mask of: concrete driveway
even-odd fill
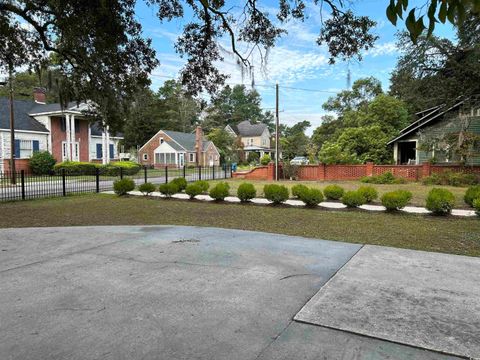
[[[343,331],[316,324],[317,320],[298,322],[293,319],[303,307],[311,305],[309,316],[318,319],[318,295],[309,301],[331,279],[329,286],[344,269],[362,253],[360,245],[244,231],[192,227],[154,226],[150,227],[80,227],[0,230],[0,359],[280,359],[452,359],[456,357],[401,344],[354,330]],[[331,311],[335,312],[340,298],[331,298]],[[338,312],[346,310],[338,304]]]

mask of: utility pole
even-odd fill
[[[275,135],[275,181],[279,181],[279,127],[279,86],[277,81],[276,86],[276,114]]]
[[[16,185],[16,177],[15,154],[15,138],[14,115],[14,106],[13,83],[13,65],[11,62],[9,65],[9,75],[10,109],[10,143],[11,141],[10,148],[10,160],[11,182],[12,185]]]

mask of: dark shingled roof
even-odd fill
[[[30,111],[31,114],[43,113],[48,112],[57,112],[62,110],[62,109],[59,103],[44,104],[36,103],[35,104],[35,105]],[[78,103],[76,102],[69,102],[64,110],[77,110],[78,112]]]
[[[94,136],[102,136],[103,129],[99,122],[95,122],[90,125],[91,129],[91,135]],[[110,136],[118,137],[122,137],[124,136],[123,133],[118,133],[114,134],[110,132]]]
[[[186,150],[191,152],[195,151],[195,134],[193,133],[186,133],[174,131],[166,130],[162,131],[173,139],[173,140],[179,144]],[[208,147],[209,141],[207,141],[203,140],[202,147],[203,145],[203,150],[204,150]],[[170,145],[174,146],[169,141],[169,145]],[[176,150],[180,150],[178,149],[177,149],[174,147]]]
[[[245,137],[252,136],[261,136],[264,131],[267,127],[267,125],[263,123],[261,123],[251,124],[249,120],[245,120],[236,125],[230,125],[230,126],[234,132],[238,135]]]
[[[15,129],[20,130],[31,131],[48,132],[45,126],[38,121],[28,115],[32,113],[31,109],[39,105],[33,101],[29,100],[14,100],[14,109]],[[10,129],[9,103],[9,99],[5,97],[0,97],[0,129]]]

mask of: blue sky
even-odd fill
[[[309,120],[312,124],[309,133],[321,123],[321,116],[325,113],[321,106],[330,95],[347,88],[347,73],[350,68],[352,82],[359,78],[370,76],[374,76],[382,82],[384,90],[388,90],[390,73],[394,69],[400,50],[395,47],[395,33],[403,27],[403,22],[394,27],[386,18],[385,8],[389,3],[385,0],[364,0],[354,2],[353,9],[357,14],[369,16],[377,22],[375,33],[380,36],[375,48],[364,53],[363,62],[353,61],[349,63],[339,62],[334,65],[328,65],[328,53],[326,47],[320,47],[315,43],[321,24],[320,8],[308,2],[308,17],[304,22],[292,21],[282,26],[289,32],[281,38],[270,52],[267,63],[262,72],[259,55],[254,60],[254,74],[257,91],[262,95],[262,106],[266,109],[272,109],[275,105],[274,86],[277,81],[280,86],[280,122],[290,125],[303,120]],[[187,13],[184,19],[161,23],[155,16],[155,9],[147,6],[141,2],[137,9],[137,15],[142,25],[145,36],[151,38],[161,64],[152,75],[152,87],[155,91],[166,80],[177,77],[184,62],[174,50],[174,42],[191,15]],[[225,54],[225,61],[217,65],[221,71],[231,77],[226,82],[232,84],[243,83],[250,86],[251,79],[242,75],[232,56]],[[435,33],[440,36],[453,37],[453,31],[451,26],[437,26]],[[258,2],[273,15],[278,1],[269,0]],[[297,90],[301,88],[315,90],[311,91]],[[225,39],[225,47],[229,46]]]

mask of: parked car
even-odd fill
[[[302,156],[298,156],[294,158],[290,161],[291,166],[292,165],[307,165],[309,164],[309,160],[306,157]]]

